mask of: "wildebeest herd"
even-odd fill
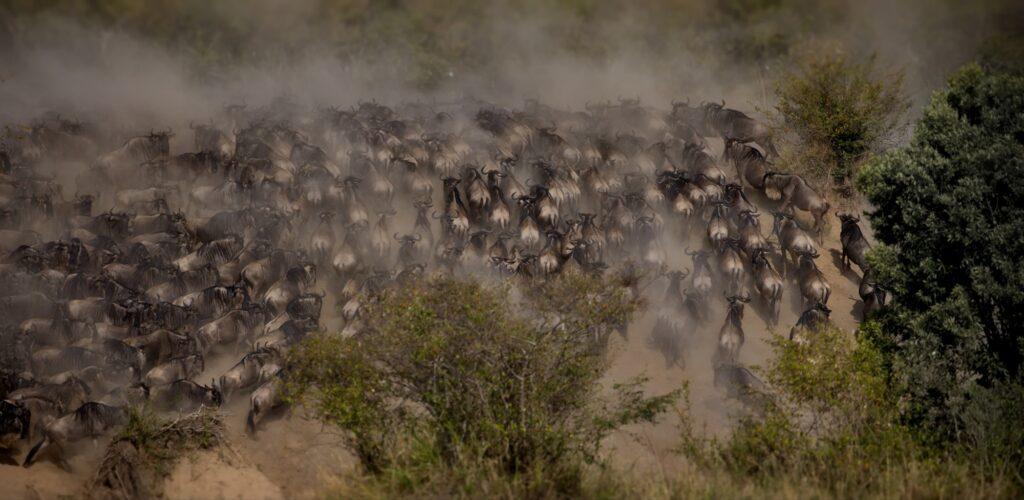
[[[186,411],[250,394],[247,428],[254,433],[267,413],[280,406],[288,349],[322,327],[322,310],[345,336],[360,332],[361,300],[426,273],[471,274],[530,281],[566,272],[612,273],[635,294],[641,277],[666,285],[648,341],[673,365],[696,326],[710,321],[711,302],[726,299],[727,309],[715,356],[716,380],[734,384],[751,377],[736,360],[745,339],[741,321],[746,303],[756,300],[769,327],[776,328],[783,294],[799,294],[805,311],[788,335],[803,340],[828,319],[830,287],[816,262],[830,203],[800,176],[773,170],[775,150],[768,127],[723,103],[673,102],[670,110],[658,110],[631,99],[587,105],[583,111],[560,110],[530,100],[517,110],[471,100],[446,105],[413,103],[391,107],[368,101],[351,108],[304,109],[283,98],[257,110],[231,104],[202,124],[189,123],[190,136],[174,142],[191,151],[173,154],[171,131],[125,134],[95,122],[73,120],[50,114],[8,135],[0,152],[0,321],[2,325],[0,432],[8,461],[22,444],[29,449],[24,466],[45,455],[66,466],[62,447],[75,440],[99,435],[127,420],[127,406],[147,401],[162,411]],[[841,215],[843,260],[861,267],[865,310],[881,307],[886,299],[863,258],[868,245],[854,215]],[[200,378],[211,356],[234,356],[238,363],[208,381]],[[722,141],[721,154],[712,153],[708,138]],[[692,266],[671,266],[687,258]]]

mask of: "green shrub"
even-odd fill
[[[828,179],[843,183],[853,174],[857,166],[898,134],[909,103],[903,94],[901,73],[882,74],[876,67],[874,57],[859,62],[842,52],[817,48],[777,81],[776,88],[778,101],[774,109],[776,125],[784,134],[787,153],[783,158],[790,170],[809,174],[813,177]]]
[[[947,89],[936,93],[916,128],[911,145],[879,157],[861,172],[857,183],[875,209],[868,215],[880,245],[868,256],[880,280],[892,289],[897,301],[879,316],[880,327],[871,339],[885,350],[893,370],[893,382],[906,400],[906,414],[911,421],[933,432],[937,441],[956,440],[969,431],[962,415],[979,412],[973,405],[990,403],[987,394],[1001,384],[1020,383],[1024,354],[1024,272],[1024,170],[1024,77],[988,72],[973,64],[954,74]],[[1007,410],[1005,405],[993,404],[982,412]]]
[[[1015,497],[1023,491],[1019,470],[978,463],[975,455],[969,448],[937,449],[921,441],[918,430],[906,425],[901,417],[899,394],[890,389],[884,354],[869,342],[854,342],[846,332],[829,328],[804,346],[778,338],[771,341],[773,354],[770,362],[761,370],[768,387],[760,407],[740,419],[731,435],[722,439],[707,439],[697,433],[684,411],[682,452],[699,467],[694,475],[711,478],[710,484],[687,485],[685,475],[669,488],[688,496],[705,491],[715,494],[732,491],[738,496],[761,497],[945,497],[968,498]],[[1017,452],[1001,450],[1004,456]]]
[[[648,398],[638,389],[642,379],[615,386],[613,399],[602,397],[599,383],[608,366],[606,337],[636,309],[620,288],[593,277],[570,274],[548,283],[518,290],[440,278],[388,291],[368,305],[365,331],[356,337],[320,336],[303,344],[292,359],[291,398],[305,402],[318,417],[347,431],[348,442],[367,471],[388,491],[480,496],[486,487],[488,494],[543,496],[579,492],[585,465],[599,462],[599,444],[612,430],[629,423],[654,420],[674,400],[674,394]]]

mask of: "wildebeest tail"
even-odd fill
[[[22,465],[26,468],[32,465],[33,462],[38,453],[40,452],[45,443],[49,442],[49,437],[45,437],[37,443],[29,452],[26,457]]]
[[[255,436],[256,432],[255,415],[255,407],[248,412],[246,423],[246,427],[247,433],[251,436]]]

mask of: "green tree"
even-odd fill
[[[520,290],[445,279],[410,284],[386,293],[367,305],[365,330],[355,337],[321,336],[304,343],[293,356],[291,379],[292,397],[306,402],[318,417],[345,430],[350,447],[390,494],[415,492],[419,494],[489,496],[484,482],[511,489],[510,497],[578,494],[585,465],[599,460],[599,444],[613,430],[628,423],[652,421],[673,402],[676,394],[647,398],[639,388],[640,380],[616,386],[612,398],[600,394],[600,382],[608,366],[607,337],[638,307],[620,287],[598,278],[572,273],[543,284],[533,284]]]
[[[789,151],[786,158],[792,169],[820,176],[828,175],[843,183],[854,173],[855,167],[897,134],[901,128],[903,116],[910,105],[902,92],[902,73],[881,74],[877,69],[873,57],[863,61],[854,61],[844,53],[825,50],[817,50],[792,71],[781,77],[777,84],[778,102],[775,107],[777,125],[789,139]]]
[[[895,385],[907,396],[909,415],[944,437],[959,437],[965,430],[965,416],[978,411],[971,406],[992,398],[982,395],[1001,386],[1001,381],[1019,382],[1024,351],[1024,196],[1024,77],[988,72],[973,64],[952,76],[947,89],[937,92],[917,125],[911,144],[877,158],[861,171],[857,182],[874,208],[869,215],[877,239],[882,243],[869,257],[880,281],[892,288],[897,301],[879,317],[881,328],[873,329],[873,337],[890,355]]]

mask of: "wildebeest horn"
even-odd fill
[[[401,241],[401,239],[398,234],[397,231],[395,234],[394,232],[393,238],[397,241]]]

